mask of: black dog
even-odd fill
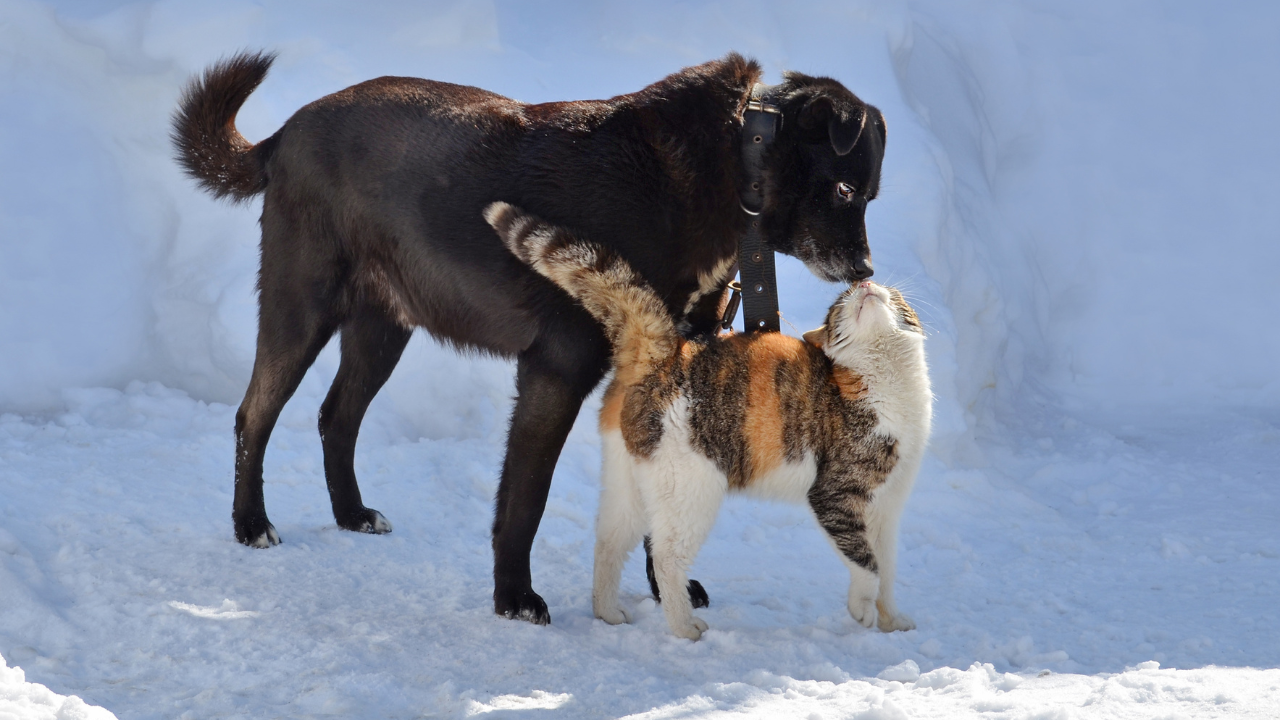
[[[173,139],[181,165],[213,195],[243,201],[263,192],[258,341],[252,379],[236,417],[234,526],[239,542],[261,548],[280,542],[264,508],[262,466],[265,448],[279,413],[330,336],[341,332],[341,366],[319,413],[325,471],[335,518],[344,529],[382,534],[392,528],[380,513],[363,505],[352,466],[356,440],[365,409],[394,369],[415,326],[456,345],[517,359],[517,392],[493,524],[495,612],[540,623],[550,621],[545,603],[531,588],[529,556],[560,450],[582,402],[608,369],[609,348],[597,323],[557,287],[512,257],[481,215],[490,202],[504,200],[612,248],[642,274],[691,333],[713,333],[748,216],[739,205],[741,115],[762,70],[738,54],[681,71],[635,93],[601,101],[524,104],[480,89],[419,79],[386,77],[364,82],[305,106],[272,136],[253,146],[235,130],[234,115],[265,76],[274,55],[242,54],[214,65],[187,88],[174,119]],[[766,156],[764,226],[779,251],[799,257],[823,279],[848,282],[872,275],[863,214],[877,192],[885,137],[884,117],[834,80],[791,73],[771,95],[783,113],[780,133]]]

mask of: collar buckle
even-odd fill
[[[760,100],[750,99],[746,105],[746,111],[764,112],[781,115],[781,110],[778,106]]]

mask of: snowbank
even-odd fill
[[[0,718],[16,720],[115,720],[116,716],[103,708],[87,705],[79,697],[58,695],[42,685],[27,682],[22,668],[9,668],[0,655]]]
[[[1210,667],[1194,671],[1160,670],[1157,661],[1146,662],[1122,672],[1100,676],[1055,675],[1047,671],[1030,677],[997,671],[989,664],[975,664],[966,670],[945,668],[922,674],[910,659],[881,673],[881,679],[843,681],[803,681],[757,673],[745,682],[719,684],[698,695],[645,713],[627,716],[627,720],[656,720],[695,717],[711,720],[721,718],[846,717],[858,720],[898,720],[934,718],[1002,717],[1058,719],[1080,716],[1121,720],[1160,717],[1195,717],[1270,718],[1276,709],[1274,684],[1280,680],[1280,671]]]
[[[1018,394],[1061,403],[1083,418],[1118,410],[1132,414],[1176,407],[1274,406],[1280,394],[1273,358],[1280,356],[1280,332],[1274,323],[1255,322],[1280,310],[1280,285],[1272,281],[1280,246],[1271,240],[1280,224],[1280,206],[1268,199],[1279,185],[1280,143],[1269,122],[1280,110],[1280,87],[1266,78],[1280,63],[1280,7],[1264,2],[1233,6],[1230,11],[1194,2],[1083,3],[912,2],[910,30],[902,42],[891,47],[902,91],[940,145],[950,212],[939,232],[917,245],[930,276],[937,279],[958,329],[960,400],[969,403],[990,388],[999,407],[1016,406]]]
[[[1081,412],[1170,404],[1260,406],[1280,396],[1270,361],[1280,353],[1280,332],[1254,320],[1280,308],[1280,286],[1269,281],[1280,247],[1269,241],[1280,221],[1274,195],[1280,144],[1267,123],[1280,109],[1280,91],[1257,73],[1280,62],[1280,8],[1263,2],[1225,12],[1197,3],[1072,4],[990,2],[820,3],[784,10],[766,5],[612,5],[586,12],[532,10],[519,3],[462,2],[382,4],[374,10],[337,7],[316,13],[304,2],[58,4],[16,0],[0,8],[0,164],[0,217],[6,241],[0,244],[0,407],[24,412],[57,410],[60,388],[158,380],[207,400],[237,402],[252,362],[257,210],[216,204],[179,176],[166,143],[167,118],[183,80],[215,58],[241,47],[276,48],[282,59],[238,119],[249,138],[265,137],[304,102],[365,78],[391,72],[477,84],[530,101],[602,96],[634,89],[681,66],[738,49],[761,58],[772,80],[786,67],[831,74],[886,111],[891,126],[884,195],[869,216],[877,265],[885,278],[911,284],[931,317],[943,449],[978,420],[1030,396]],[[405,398],[406,432],[433,435],[432,416],[412,409],[436,401],[456,405],[444,383],[418,380],[466,374],[486,407],[510,392],[505,366],[483,368],[423,341],[410,353],[389,394]],[[783,309],[803,328],[836,290],[788,266]],[[335,360],[328,354],[316,373],[331,376]]]

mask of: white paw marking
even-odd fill
[[[272,525],[266,531],[253,540],[250,546],[255,548],[264,549],[280,544],[281,540],[277,532]]]
[[[515,619],[521,620],[537,624],[544,624],[539,622],[539,612],[534,608],[523,608],[514,615]]]
[[[375,534],[386,534],[392,531],[392,524],[379,512],[373,511],[375,516],[374,521],[371,526],[367,522],[362,530],[368,532]]]

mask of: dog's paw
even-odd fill
[[[676,636],[694,641],[699,640],[704,632],[708,630],[708,626],[706,622],[696,617],[692,617],[690,621],[686,624],[678,625],[672,625],[672,631]]]
[[[596,608],[595,611],[596,616],[611,625],[628,624],[631,622],[631,616],[626,610],[619,606],[615,606],[610,608]]]
[[[699,581],[695,580],[689,580],[688,587],[688,591],[691,603],[693,608],[704,608],[709,607],[709,596]]]
[[[523,620],[538,625],[548,625],[551,621],[548,609],[544,600],[536,593],[529,589],[514,591],[494,591],[495,614],[501,615],[509,619]]]
[[[238,541],[247,546],[260,549],[265,549],[278,545],[282,542],[278,533],[274,527],[264,515],[254,517],[243,520],[239,518],[235,519],[235,533]]]
[[[386,534],[392,532],[392,524],[379,512],[370,508],[363,508],[349,517],[338,521],[339,527],[346,530],[370,534]]]

